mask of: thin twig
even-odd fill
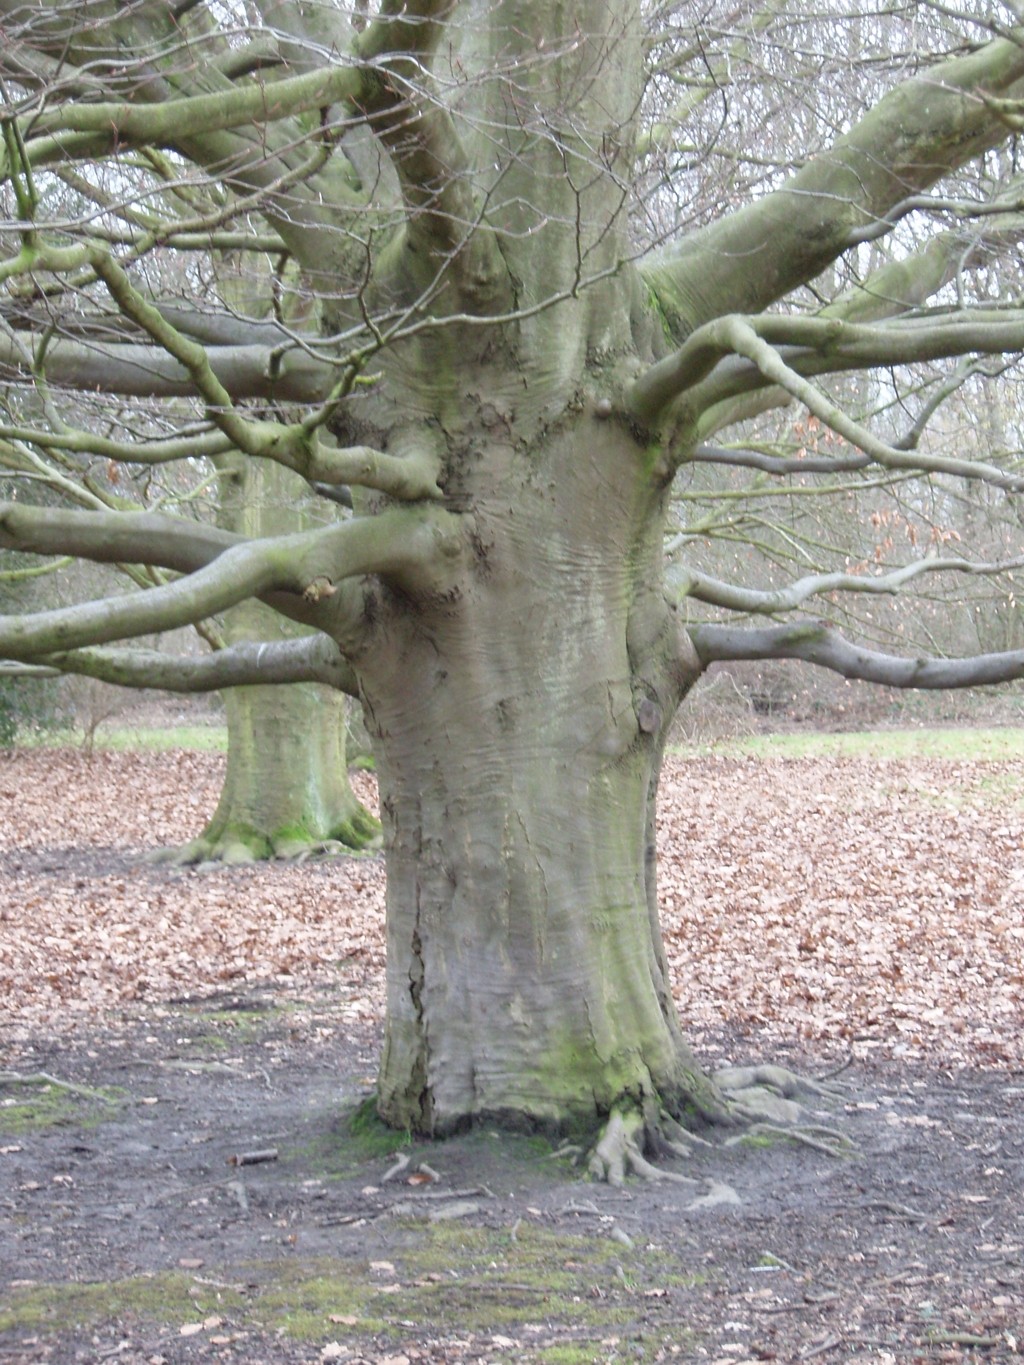
[[[842,1340],[840,1336],[832,1334],[823,1341],[812,1347],[807,1348],[799,1353],[798,1359],[803,1360],[807,1360],[833,1349],[841,1344]]]
[[[0,1084],[20,1084],[24,1085],[43,1084],[50,1085],[92,1099],[98,1100],[109,1105],[113,1103],[109,1095],[95,1089],[61,1079],[45,1072],[26,1074],[5,1071],[0,1073]]]
[[[851,1048],[845,1061],[837,1067],[829,1071],[822,1073],[815,1077],[815,1081],[821,1085],[841,1074],[851,1066],[856,1060],[853,1049]]]
[[[859,1208],[866,1210],[878,1210],[884,1212],[889,1212],[914,1222],[923,1223],[930,1223],[935,1221],[933,1217],[918,1211],[908,1206],[888,1200],[873,1200],[860,1203]]]

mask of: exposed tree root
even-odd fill
[[[591,1176],[617,1187],[623,1185],[627,1171],[649,1180],[667,1180],[696,1186],[696,1181],[673,1172],[663,1170],[651,1164],[643,1155],[641,1145],[649,1135],[643,1113],[638,1108],[614,1111],[589,1159],[588,1168]]]
[[[394,1179],[406,1171],[410,1163],[410,1157],[404,1153],[396,1153],[394,1162],[380,1178],[380,1183],[384,1184]]]
[[[713,1079],[718,1088],[729,1096],[735,1095],[754,1088],[769,1091],[783,1098],[794,1100],[819,1098],[834,1102],[840,1101],[845,1097],[839,1087],[830,1087],[818,1081],[801,1076],[785,1068],[773,1065],[725,1068],[714,1074]]]
[[[723,1101],[723,1114],[743,1130],[723,1143],[728,1147],[749,1138],[768,1137],[786,1138],[831,1156],[849,1155],[856,1149],[840,1130],[811,1121],[806,1102],[835,1102],[844,1098],[839,1090],[776,1065],[726,1068],[713,1076],[714,1088]],[[612,1113],[589,1157],[588,1168],[591,1177],[620,1187],[629,1173],[648,1180],[665,1180],[694,1185],[699,1182],[653,1164],[649,1158],[691,1157],[694,1145],[714,1146],[709,1140],[685,1129],[672,1115],[664,1111],[651,1113],[651,1107],[624,1104]],[[695,1209],[740,1201],[730,1187],[709,1180],[710,1190],[687,1207]]]
[[[152,864],[176,867],[191,867],[201,871],[215,868],[247,866],[263,861],[281,861],[301,863],[315,857],[353,856],[365,852],[375,852],[380,846],[379,832],[356,835],[350,832],[348,838],[303,838],[290,831],[280,837],[248,835],[243,837],[227,831],[216,837],[202,835],[177,848],[157,850],[146,855],[146,860]]]
[[[849,1155],[855,1152],[854,1144],[838,1130],[818,1125],[804,1125],[800,1124],[784,1125],[761,1122],[755,1122],[742,1133],[726,1140],[724,1146],[733,1146],[751,1137],[764,1136],[775,1136],[791,1140],[831,1156]]]

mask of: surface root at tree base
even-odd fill
[[[833,1101],[843,1099],[840,1091],[775,1065],[724,1069],[713,1077],[731,1118],[739,1123],[741,1131],[723,1142],[727,1148],[751,1139],[775,1138],[793,1141],[830,1156],[853,1155],[855,1147],[840,1129],[812,1121],[802,1100]],[[708,1140],[686,1130],[668,1113],[653,1117],[636,1106],[625,1105],[612,1112],[586,1164],[591,1178],[619,1187],[630,1174],[649,1181],[670,1181],[696,1186],[698,1181],[653,1163],[644,1152],[666,1158],[690,1156],[692,1144],[714,1146]],[[688,1205],[689,1210],[741,1202],[730,1186],[708,1178],[708,1192]]]
[[[156,850],[145,855],[145,861],[155,865],[189,868],[199,871],[255,865],[260,862],[283,862],[300,864],[309,860],[322,858],[371,856],[379,850],[380,840],[378,836],[350,844],[339,839],[312,839],[301,841],[293,837],[278,843],[268,840],[254,848],[250,842],[227,837],[210,840],[200,837],[180,847]]]

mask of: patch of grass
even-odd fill
[[[743,756],[787,758],[846,756],[873,760],[916,758],[936,758],[970,762],[1010,760],[1024,757],[1024,728],[1013,727],[983,728],[966,727],[898,729],[841,733],[806,733],[757,736],[728,741],[714,746],[715,753]]]
[[[390,1324],[388,1314],[374,1311],[378,1305],[387,1308],[387,1296],[380,1293],[381,1279],[374,1283],[367,1264],[320,1261],[313,1264],[291,1263],[274,1267],[272,1276],[259,1293],[257,1310],[263,1325],[300,1340],[314,1341],[332,1337],[379,1335],[387,1333]]]
[[[498,1332],[518,1340],[531,1327],[531,1358],[557,1365],[620,1358],[608,1351],[609,1337],[624,1337],[630,1361],[654,1360],[658,1344],[679,1341],[678,1308],[671,1293],[695,1282],[669,1271],[664,1251],[625,1248],[595,1230],[567,1234],[527,1220],[502,1228],[472,1227],[456,1222],[430,1223],[394,1221],[380,1261],[324,1257],[216,1267],[216,1286],[177,1270],[98,1283],[16,1284],[6,1289],[0,1311],[0,1333],[18,1330],[49,1334],[95,1330],[105,1324],[155,1323],[173,1336],[183,1325],[229,1314],[233,1325],[316,1345],[335,1338],[362,1352],[408,1340],[415,1323],[441,1338],[488,1339]],[[491,1349],[488,1358],[521,1360],[521,1348],[510,1357]]]
[[[255,1041],[271,1025],[275,1024],[281,1011],[275,1008],[243,1008],[216,1009],[196,1012],[196,1023],[211,1027],[219,1033],[223,1030],[229,1037],[230,1041],[244,1043]],[[208,1035],[200,1041],[226,1045],[227,1039],[215,1036],[211,1039]]]
[[[554,1335],[580,1337],[570,1343],[549,1343],[547,1349],[583,1350],[583,1356],[536,1356],[542,1360],[607,1359],[595,1350],[596,1341],[641,1322],[657,1331],[658,1306],[671,1307],[671,1296],[651,1298],[644,1288],[665,1288],[664,1257],[661,1253],[626,1249],[597,1231],[586,1235],[553,1231],[530,1221],[517,1222],[514,1229],[465,1226],[459,1221],[434,1223],[395,1221],[388,1243],[387,1261],[290,1263],[273,1269],[260,1292],[257,1309],[264,1330],[281,1330],[300,1340],[316,1341],[343,1331],[361,1338],[368,1332],[395,1343],[408,1337],[410,1323],[428,1324],[440,1336],[486,1336],[497,1332],[516,1338],[527,1324],[542,1324]],[[681,1288],[686,1277],[672,1276],[673,1287]]]
[[[779,1136],[760,1133],[749,1133],[736,1138],[735,1145],[746,1148],[757,1149],[766,1149],[776,1146],[782,1140]]]
[[[608,1338],[603,1341],[593,1340],[583,1340],[571,1343],[564,1343],[543,1347],[534,1355],[534,1359],[544,1365],[592,1365],[596,1362],[609,1360]],[[632,1360],[644,1359],[630,1351]]]
[[[0,1305],[0,1333],[13,1330],[53,1331],[84,1330],[112,1320],[134,1319],[168,1324],[173,1327],[228,1310],[234,1314],[245,1305],[243,1293],[229,1288],[199,1285],[188,1273],[175,1271],[101,1282],[16,1285],[5,1290],[4,1303]]]
[[[123,750],[141,749],[150,750],[188,749],[193,750],[227,752],[227,726],[181,725],[161,728],[117,728],[101,729],[96,736],[96,748]]]
[[[407,1130],[403,1131],[392,1128],[383,1122],[378,1113],[376,1095],[371,1095],[343,1116],[340,1130],[348,1152],[356,1160],[375,1160],[412,1145],[412,1133]]]
[[[162,751],[178,749],[227,752],[227,726],[179,725],[164,727],[101,727],[96,731],[94,749],[124,751],[139,750]],[[69,730],[53,730],[19,736],[17,742],[19,747],[78,747],[83,743],[80,732]]]
[[[21,1080],[0,1081],[0,1134],[17,1135],[56,1126],[71,1125],[83,1128],[92,1128],[114,1117],[125,1100],[124,1092],[111,1087],[84,1093],[41,1078],[27,1077]]]

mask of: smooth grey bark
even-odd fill
[[[500,493],[474,488],[474,539],[481,547],[460,574],[457,599],[411,605],[385,588],[372,596],[373,630],[355,657],[378,761],[388,874],[388,1010],[378,1103],[388,1122],[440,1134],[481,1119],[556,1130],[588,1125],[620,1101],[711,1115],[722,1110],[681,1036],[648,897],[654,868],[649,806],[657,781],[664,727],[701,667],[648,578],[661,556],[656,509],[663,495],[645,479],[642,452],[621,425],[603,423],[591,406],[520,460],[469,422],[463,435],[487,440],[490,457],[509,461]],[[615,481],[616,503],[599,509],[584,494],[593,479]],[[536,484],[530,472],[542,458],[548,477]]]
[[[691,627],[689,633],[697,653],[706,665],[716,662],[758,659],[797,659],[821,665],[845,677],[898,688],[940,690],[993,685],[1024,678],[1024,650],[1010,650],[961,658],[910,658],[891,655],[847,641],[824,621],[812,619],[787,625],[743,628],[709,624]]]

